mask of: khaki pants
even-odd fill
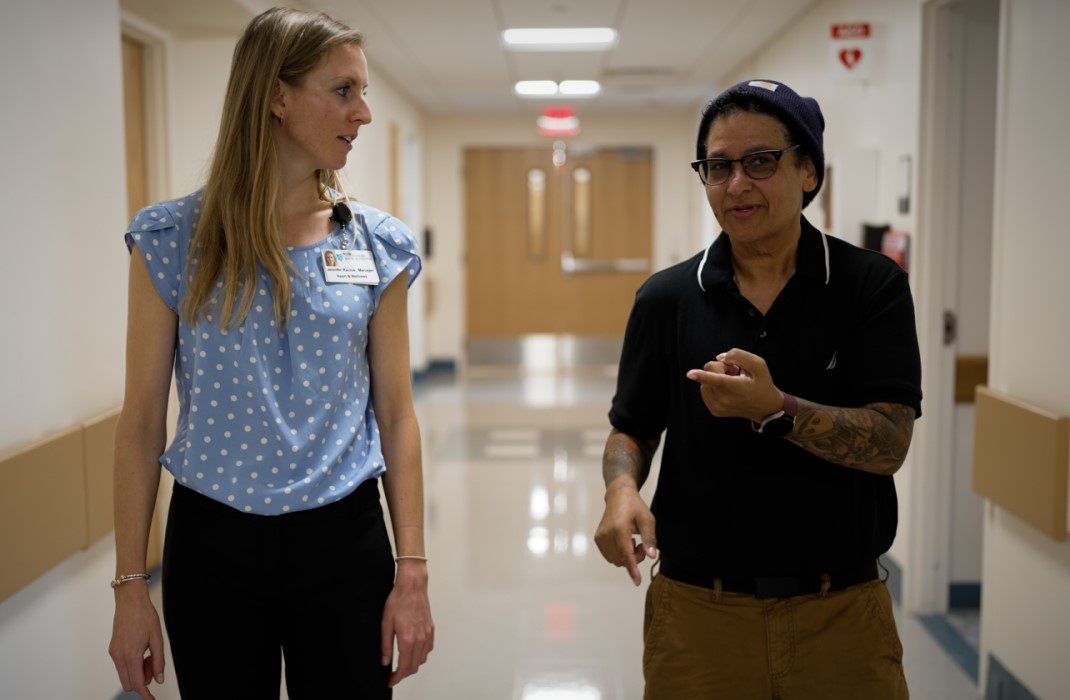
[[[645,700],[906,700],[909,696],[902,664],[902,648],[894,621],[891,600],[884,582],[874,581],[840,591],[787,598],[763,599],[688,585],[657,574],[648,589],[644,627]]]

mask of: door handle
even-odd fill
[[[943,318],[943,344],[948,347],[956,342],[958,333],[957,324],[958,324],[957,315],[951,310],[945,310]]]
[[[588,258],[577,258],[570,252],[563,252],[561,256],[561,271],[565,275],[588,273],[625,273],[646,272],[650,270],[650,259],[634,258],[620,258],[609,260],[600,260]]]

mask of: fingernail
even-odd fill
[[[648,556],[652,558],[656,558],[657,552],[656,553],[656,548],[652,546],[649,546],[647,552],[648,550]]]
[[[161,685],[164,684],[164,674],[162,671],[156,675],[155,679],[157,683]]]
[[[382,656],[384,657],[381,657],[381,665],[386,666],[390,665],[390,658],[386,656]]]

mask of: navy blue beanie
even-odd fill
[[[804,208],[815,198],[823,183],[825,172],[823,145],[824,119],[817,101],[809,97],[802,97],[785,84],[770,80],[749,80],[737,84],[727,89],[707,104],[703,111],[697,139],[696,159],[703,159],[707,156],[706,142],[710,126],[716,118],[731,108],[740,107],[747,109],[756,103],[760,106],[760,111],[767,112],[782,121],[789,131],[795,143],[799,143],[805,153],[811,157],[816,170],[817,185],[813,191],[804,194],[803,203]]]

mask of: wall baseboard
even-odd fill
[[[949,586],[949,609],[955,610],[960,609],[976,609],[980,608],[981,596],[981,582],[974,583],[951,583]]]
[[[897,607],[901,607],[902,603],[902,567],[892,558],[886,554],[880,558],[880,562],[888,569],[889,575],[886,584],[893,601]]]
[[[965,639],[962,634],[949,623],[946,615],[933,615],[918,615],[917,619],[939,645],[966,674],[976,683],[979,677],[979,653]]]
[[[990,653],[988,657],[988,668],[986,682],[985,700],[1039,700],[1039,698],[1035,695],[1008,670],[1001,663],[996,656]]]

